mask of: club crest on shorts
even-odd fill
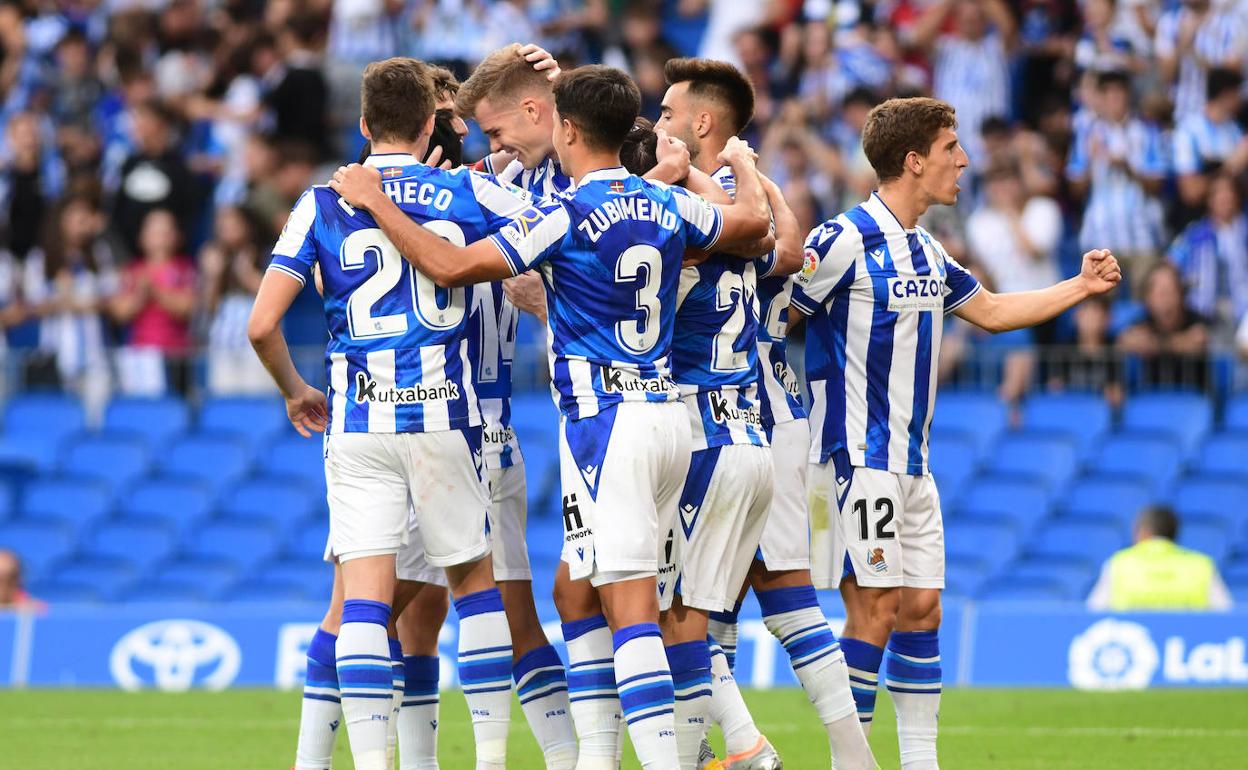
[[[887,570],[887,566],[882,549],[877,547],[869,550],[867,558],[867,564],[873,568],[877,572],[883,572]]]

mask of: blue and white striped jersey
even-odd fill
[[[758,368],[757,343],[759,318],[755,261],[727,254],[714,254],[705,262],[681,270],[672,354],[672,374],[689,411],[694,451],[731,444],[768,445],[757,401]],[[722,167],[712,177],[732,196],[735,192],[735,179],[729,167]]]
[[[787,361],[787,331],[789,319],[789,308],[794,282],[793,276],[779,276],[761,273],[761,258],[757,293],[760,316],[758,332],[758,351],[760,370],[759,402],[762,422],[768,432],[776,425],[807,417],[802,402],[800,381]]]
[[[985,119],[995,116],[1008,116],[1010,112],[1010,63],[1005,44],[999,32],[991,31],[980,39],[973,41],[954,34],[943,35],[936,43],[934,52],[932,93],[935,97],[948,102],[956,109],[959,128],[959,140],[971,158],[984,157],[984,152],[980,128]]]
[[[686,247],[711,249],[723,228],[720,210],[685,190],[637,178],[618,166],[585,174],[577,187],[540,205],[541,212],[524,216],[491,238],[516,273],[540,266],[547,294],[552,383],[561,411],[571,420],[592,416],[622,401],[672,401],[679,394],[670,374],[670,357],[681,263]]]
[[[512,368],[520,313],[507,297],[500,282],[484,282],[473,286],[470,347],[474,362],[478,362],[476,387],[484,424],[483,456],[487,468],[509,468],[521,458],[520,447],[511,421]],[[572,183],[553,158],[548,158],[532,170],[525,169],[515,160],[500,174],[495,175],[502,183],[515,183],[536,199],[544,199],[565,191]],[[489,170],[492,166],[487,157],[484,167]]]
[[[1209,165],[1223,162],[1231,155],[1244,136],[1243,131],[1233,119],[1215,123],[1203,111],[1183,118],[1174,129],[1172,161],[1175,174],[1190,174],[1203,173]]]
[[[467,341],[465,289],[443,289],[409,265],[367,212],[349,207],[329,187],[315,186],[306,191],[296,204],[275,247],[270,267],[306,283],[314,265],[319,266],[324,292],[324,306],[330,334],[327,357],[330,404],[330,432],[433,432],[481,424]],[[381,168],[384,190],[412,219],[460,246],[480,239],[531,209],[526,195],[466,169],[446,171],[425,166],[409,155],[371,155],[365,163]]]
[[[846,450],[851,464],[900,474],[921,475],[928,473],[928,432],[934,408],[943,317],[979,292],[979,282],[947,254],[941,245],[922,228],[905,230],[876,193],[867,201],[813,230],[806,241],[804,268],[796,278],[791,303],[809,317],[806,344],[806,365],[810,391],[811,462],[826,463],[837,450]]]
[[[1162,217],[1160,202],[1146,191],[1140,183],[1113,159],[1120,159],[1130,165],[1134,176],[1161,177],[1166,173],[1167,163],[1162,134],[1156,127],[1136,118],[1130,118],[1120,123],[1099,119],[1087,122],[1076,132],[1066,170],[1070,179],[1089,179],[1090,185],[1079,240],[1082,249],[1107,248],[1122,253],[1156,252],[1162,241]]]
[[[1248,43],[1248,28],[1239,10],[1225,7],[1215,2],[1212,9],[1202,17],[1189,49],[1181,53],[1178,48],[1182,28],[1188,17],[1201,13],[1183,4],[1163,13],[1158,20],[1155,36],[1154,53],[1160,58],[1179,58],[1177,79],[1173,89],[1174,118],[1177,122],[1188,116],[1201,112],[1207,99],[1206,84],[1207,69],[1222,66],[1240,58]]]

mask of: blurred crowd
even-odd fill
[[[892,95],[932,94],[955,105],[971,162],[957,209],[934,210],[924,224],[989,285],[1006,292],[1041,287],[1075,271],[1083,249],[1110,247],[1127,266],[1127,285],[1113,301],[1087,303],[1072,315],[1030,332],[986,338],[954,321],[944,359],[946,379],[992,383],[1011,402],[1038,385],[1101,390],[1114,399],[1133,384],[1216,388],[1213,357],[1248,345],[1248,228],[1243,191],[1248,167],[1244,73],[1248,67],[1248,0],[758,0],[4,0],[0,2],[0,247],[0,319],[18,387],[60,386],[99,404],[112,392],[257,392],[270,386],[246,344],[245,321],[271,246],[300,191],[358,152],[358,86],[364,63],[396,54],[445,64],[463,78],[483,55],[512,41],[540,43],[568,66],[599,61],[629,69],[642,89],[645,115],[655,117],[664,89],[662,66],[672,56],[697,55],[735,61],[757,86],[758,114],[747,132],[765,172],[780,184],[805,229],[865,198],[875,182],[859,134],[871,106]],[[489,148],[474,132],[465,157],[478,158]],[[307,298],[304,318],[316,325],[316,298]]]

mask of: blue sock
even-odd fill
[[[386,631],[391,609],[388,604],[365,600],[347,600],[344,604],[341,628],[336,646],[336,662],[340,688],[342,709],[356,766],[368,770],[384,766],[386,755],[387,726],[390,720],[394,675]]]
[[[898,736],[902,767],[916,766],[927,767],[936,765],[937,717],[940,703],[942,674],[937,630],[907,632],[893,632],[888,643],[885,682],[895,705],[898,724]]]
[[[704,639],[668,646],[665,650],[672,677],[675,702],[675,722],[678,754],[682,767],[696,767],[703,737],[708,726],[711,693],[711,665],[710,650],[708,642]]]
[[[439,701],[439,684],[440,662],[438,656],[404,656],[404,696],[398,722],[400,769],[437,767],[437,736]]]
[[[879,673],[884,652],[883,648],[875,646],[863,641],[847,637],[842,637],[840,643],[849,671],[849,678],[853,697],[864,732],[868,731],[873,718],[877,693]]]
[[[334,741],[341,717],[340,694],[335,658],[337,636],[318,628],[309,645],[307,652],[307,665],[295,766],[296,770],[323,770],[331,766]]]
[[[642,623],[619,629],[613,636],[616,681],[622,709],[635,750],[643,768],[675,766],[672,760],[677,754],[674,712],[674,697],[673,684],[658,625],[654,623]]]
[[[528,723],[543,752],[548,767],[573,767],[576,762],[576,735],[571,722],[567,676],[564,665],[554,648],[548,644],[531,650],[514,663],[513,670],[515,688]]]
[[[512,679],[512,650],[509,630],[500,593],[496,587],[454,599],[454,607],[460,621],[458,665],[461,685],[472,715],[478,767],[505,766],[506,744],[510,718]]]
[[[580,762],[591,767],[614,766],[622,716],[619,697],[617,692],[612,635],[604,616],[598,616],[567,622],[562,625],[563,636],[567,646],[569,664],[567,677],[571,713],[579,743]]]

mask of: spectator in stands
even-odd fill
[[[32,312],[41,319],[40,349],[54,361],[56,379],[65,390],[81,398],[91,423],[101,416],[111,390],[112,379],[108,361],[107,345],[109,338],[103,313],[108,300],[117,290],[116,261],[113,246],[105,236],[105,218],[89,196],[77,195],[64,200],[43,243],[41,280],[29,298]]]
[[[208,390],[216,394],[252,394],[273,392],[272,380],[255,355],[246,335],[247,324],[269,255],[257,244],[256,229],[243,208],[232,206],[218,209],[214,238],[201,249],[199,259],[201,285],[199,302],[207,324]]]
[[[58,143],[64,154],[66,164],[72,169],[88,169],[98,160],[101,150],[101,139],[97,125],[97,108],[104,95],[104,86],[93,70],[92,53],[86,37],[81,31],[72,28],[60,39],[55,52],[55,74],[51,110],[58,132]]]
[[[1002,0],[937,0],[914,25],[913,38],[915,46],[928,51],[933,63],[932,95],[954,106],[957,112],[959,140],[972,160],[983,157],[980,127],[987,117],[1009,115],[1011,110],[1010,73],[1010,58],[1016,39],[1017,25],[1009,6]],[[952,30],[946,25],[952,16]]]
[[[1200,112],[1206,100],[1206,78],[1209,70],[1218,67],[1233,70],[1241,70],[1248,50],[1248,35],[1241,12],[1231,4],[1209,0],[1185,0],[1163,13],[1158,22],[1154,50],[1162,79],[1171,89],[1175,123],[1179,123],[1186,117]]]
[[[197,203],[196,185],[193,177],[176,145],[174,133],[174,116],[161,101],[149,100],[132,109],[133,131],[136,148],[120,167],[118,188],[113,192],[111,223],[118,238],[131,252],[139,247],[140,230],[151,211],[160,209],[172,213],[180,232],[191,232]]]
[[[1209,331],[1208,321],[1186,304],[1180,273],[1170,262],[1159,262],[1144,275],[1142,296],[1145,317],[1123,331],[1117,339],[1117,348],[1125,353],[1138,356],[1142,363],[1141,380],[1144,385],[1203,389],[1207,382]]]
[[[295,15],[282,29],[276,41],[279,60],[263,59],[266,68],[259,73],[265,86],[264,102],[272,111],[274,137],[278,140],[294,140],[306,143],[315,149],[319,161],[332,156],[327,108],[329,93],[320,57],[316,51],[322,21],[313,13],[301,13]]]
[[[982,263],[1000,292],[1026,291],[1051,285],[1059,280],[1056,251],[1062,229],[1061,212],[1056,202],[1048,197],[1026,195],[1017,165],[1004,164],[989,169],[985,174],[984,202],[972,212],[967,222],[967,241],[973,258]]]
[[[1207,76],[1207,100],[1202,110],[1185,116],[1176,126],[1173,136],[1173,160],[1181,202],[1186,208],[1202,208],[1208,192],[1210,172],[1220,170],[1234,177],[1248,169],[1248,138],[1235,120],[1241,105],[1242,76],[1237,72],[1225,69],[1213,69]]]
[[[122,276],[120,292],[112,298],[109,309],[114,320],[127,326],[128,346],[119,353],[117,363],[119,383],[123,391],[133,394],[156,395],[172,390],[185,395],[189,386],[190,363],[187,357],[191,349],[190,319],[195,306],[195,267],[181,252],[183,238],[173,213],[164,209],[156,209],[147,214],[143,221],[139,239],[141,252],[139,259],[127,267]]]
[[[1080,249],[1110,248],[1120,261],[1129,284],[1138,292],[1141,275],[1156,258],[1161,246],[1161,206],[1157,196],[1167,170],[1161,132],[1132,114],[1129,76],[1123,71],[1101,73],[1097,79],[1097,115],[1079,125],[1066,170],[1067,177],[1077,191],[1087,193],[1080,239]]]
[[[1136,55],[1132,41],[1120,33],[1115,26],[1116,3],[1112,0],[1088,0],[1084,5],[1084,30],[1074,49],[1074,61],[1077,67],[1086,72],[1102,71],[1111,69],[1137,71],[1145,65],[1145,61]]]
[[[1207,214],[1186,228],[1170,247],[1169,257],[1181,273],[1186,293],[1186,303],[1193,311],[1213,321],[1216,339],[1224,339],[1248,313],[1248,219],[1245,215],[1240,185],[1234,177],[1223,171],[1212,175],[1207,191]]]
[[[63,191],[65,182],[64,170],[52,139],[51,124],[46,123],[49,130],[46,142],[43,131],[46,120],[32,112],[23,112],[12,117],[6,129],[3,160],[0,166],[0,218],[9,251],[20,260],[38,243],[40,225]]]
[[[1118,408],[1125,398],[1122,368],[1111,338],[1111,303],[1107,297],[1095,297],[1079,305],[1073,313],[1076,333],[1073,348],[1055,350],[1044,360],[1049,388],[1056,391],[1065,390],[1102,394],[1113,408]]]
[[[1134,545],[1118,552],[1107,560],[1086,604],[1091,610],[1120,612],[1169,610],[1180,611],[1206,610],[1223,611],[1231,609],[1232,599],[1211,558],[1201,553],[1184,548],[1175,543],[1179,529],[1179,521],[1174,511],[1164,506],[1149,506],[1140,513],[1134,527]]]
[[[13,551],[6,549],[0,549],[0,609],[13,609],[20,610],[39,609],[45,606],[43,602],[29,595],[24,589],[22,575],[22,565],[19,557]]]

